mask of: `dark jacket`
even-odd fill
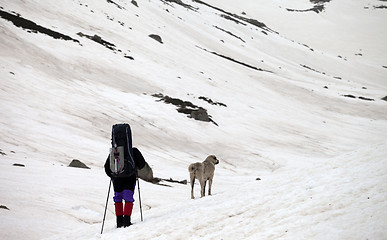
[[[116,192],[121,192],[126,189],[134,191],[136,180],[137,170],[135,174],[130,175],[132,176],[114,177],[112,175],[112,173],[110,169],[110,161],[109,163],[110,157],[110,153],[104,165],[105,171],[105,173],[111,178],[112,178],[114,190]],[[141,153],[137,148],[133,148],[133,156],[135,164],[137,169],[143,169],[146,163],[144,158]]]
[[[145,160],[143,156],[139,150],[137,148],[133,147],[133,158],[135,165],[137,169],[142,169],[145,165]],[[105,170],[105,172],[110,178],[114,178],[113,175],[112,171],[110,169],[110,161],[109,163],[110,158],[110,154],[109,154],[106,161],[104,166]],[[129,177],[128,175],[127,177]],[[122,178],[124,178],[123,176]]]

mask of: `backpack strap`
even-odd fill
[[[118,147],[116,145],[114,131],[114,124],[112,127],[112,147],[114,148]]]
[[[134,159],[131,153],[132,148],[131,150],[130,146],[131,145],[129,141],[131,141],[131,139],[129,139],[129,134],[130,128],[128,132],[128,127],[126,127],[126,131],[127,143],[128,147],[129,159],[130,157],[129,162],[133,168],[134,170],[135,168]]]
[[[114,158],[117,162],[117,163],[119,167],[122,163],[121,164],[120,159],[118,155],[117,146],[115,138],[114,129],[114,124],[112,127],[112,146],[113,150]],[[118,174],[118,168],[116,165],[116,168],[114,172],[116,174]]]

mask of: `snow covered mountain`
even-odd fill
[[[348,0],[300,0],[294,1],[168,0],[128,1],[122,0],[10,1],[0,0],[0,68],[1,74],[0,97],[0,170],[0,230],[4,239],[301,239],[384,239],[387,234],[387,194],[385,186],[387,179],[387,53],[385,48],[387,40],[387,4],[381,0],[352,1]],[[216,168],[212,196],[191,200],[189,185],[163,182],[170,187],[140,181],[144,221],[140,222],[139,201],[136,197],[133,220],[135,224],[127,229],[115,229],[114,208],[111,197],[104,232],[100,234],[109,181],[102,169],[110,144],[111,125],[125,121],[132,126],[134,145],[140,148],[158,178],[188,180],[188,164],[202,160],[209,154],[217,155],[221,163]],[[91,169],[67,168],[72,159],[79,159]]]

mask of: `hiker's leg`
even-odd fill
[[[117,228],[123,227],[124,225],[124,216],[123,218],[124,212],[124,206],[122,201],[123,199],[123,192],[115,192],[115,196],[113,197],[115,204],[115,209],[117,225]]]
[[[133,207],[134,197],[133,198],[134,192],[131,190],[124,190],[123,193],[123,197],[125,201],[124,212],[123,210],[124,220],[124,227],[127,227],[131,225],[131,219],[132,211]]]

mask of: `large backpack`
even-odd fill
[[[129,124],[115,124],[112,128],[112,148],[110,148],[110,169],[114,177],[126,177],[131,176],[136,173],[136,168],[133,156],[132,142],[131,133],[131,129]]]

